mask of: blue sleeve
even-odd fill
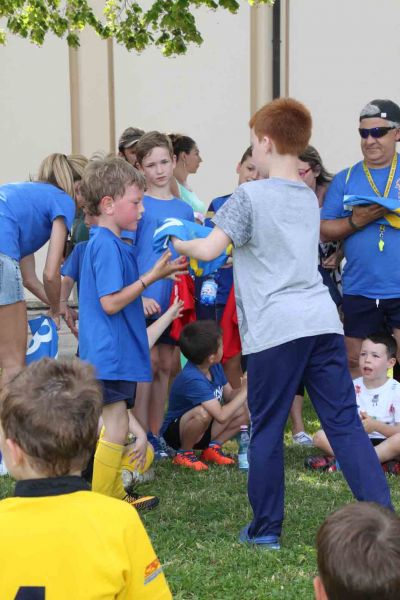
[[[80,261],[80,247],[79,249],[80,243],[74,247],[72,252],[61,267],[61,273],[63,276],[67,276],[71,278],[75,281],[79,281]]]
[[[188,402],[194,406],[196,406],[204,402],[215,399],[213,390],[211,386],[205,378],[203,380],[199,379],[195,379],[190,382],[190,385],[187,385],[185,393]]]
[[[64,192],[59,191],[60,193],[49,197],[48,208],[49,206],[50,218],[52,223],[57,217],[63,217],[67,228],[70,233],[76,212],[76,206],[74,201],[69,195]]]
[[[343,199],[345,192],[346,178],[348,171],[347,169],[342,171],[335,176],[329,186],[323,205],[321,212],[321,219],[326,220],[341,218],[347,216],[349,213],[343,209]]]
[[[92,247],[92,263],[96,284],[97,292],[99,298],[119,291],[124,287],[123,272],[123,263],[121,253],[117,245],[114,240],[107,239],[103,239],[101,243],[97,244]]]

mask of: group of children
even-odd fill
[[[94,367],[97,384],[86,366],[43,361],[23,371],[3,391],[0,412],[0,448],[10,473],[18,480],[16,496],[0,505],[1,531],[13,525],[13,539],[22,544],[21,515],[31,515],[35,529],[32,535],[43,542],[39,560],[55,569],[28,569],[20,590],[37,587],[58,598],[87,597],[87,585],[103,585],[104,597],[170,598],[170,594],[158,560],[137,517],[128,515],[129,508],[104,496],[123,499],[137,508],[158,504],[156,498],[142,498],[122,485],[122,468],[143,470],[149,463],[149,441],[156,451],[163,440],[175,451],[174,465],[205,471],[208,463],[231,465],[235,460],[224,454],[221,444],[235,436],[251,417],[249,497],[255,517],[240,533],[241,542],[277,551],[283,518],[283,431],[295,392],[303,380],[325,428],[315,436],[314,443],[327,452],[326,468],[341,468],[357,499],[376,502],[391,509],[390,493],[377,459],[386,464],[400,453],[398,385],[385,374],[395,361],[395,345],[390,336],[370,336],[363,344],[360,359],[362,378],[351,383],[337,310],[316,269],[320,214],[313,194],[298,175],[297,158],[310,141],[311,117],[303,104],[283,98],[263,107],[251,120],[253,152],[244,156],[238,171],[247,161],[252,164],[245,181],[229,199],[222,198],[213,222],[215,226],[206,238],[183,241],[176,238],[160,258],[151,245],[155,230],[164,219],[174,217],[194,221],[193,209],[172,194],[176,158],[169,137],[156,131],[138,135],[129,156],[90,160],[79,187],[92,228],[89,241],[69,260],[78,266],[72,275],[65,263],[62,301],[67,318],[74,321],[65,304],[72,280],[79,282],[79,357]],[[166,415],[165,406],[176,343],[170,334],[170,323],[182,314],[183,303],[173,295],[174,280],[188,272],[187,256],[208,261],[221,254],[233,242],[234,279],[238,321],[249,373],[232,389],[220,364],[223,355],[222,332],[215,320],[200,320],[184,326],[178,345],[188,362],[172,383]],[[59,560],[41,530],[54,534],[54,523],[60,531],[73,525],[75,540],[81,540],[78,552]],[[94,544],[112,550],[119,559],[105,567],[100,556],[83,576],[88,563],[80,559]],[[93,453],[92,495],[79,475]],[[7,597],[24,597],[11,581]],[[60,563],[70,579],[61,586]],[[103,530],[96,528],[96,513],[102,514]],[[371,448],[364,431],[380,443]],[[320,576],[326,591],[330,586],[324,571]],[[354,389],[358,400],[361,424],[354,399]],[[326,598],[346,597],[327,593]]]

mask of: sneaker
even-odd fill
[[[391,474],[394,475],[400,475],[400,461],[396,460],[392,460],[385,463],[382,463],[382,467],[385,473]]]
[[[157,507],[159,503],[159,498],[155,496],[141,496],[138,494],[132,493],[127,495],[122,499],[128,503],[139,511],[145,510],[149,510],[153,509]]]
[[[331,456],[310,456],[305,458],[304,462],[304,466],[309,469],[314,470],[325,471],[329,469],[334,466],[336,467],[336,461],[335,457]]]
[[[308,434],[303,431],[301,431],[296,434],[292,435],[292,440],[294,444],[304,446],[313,446],[313,438]]]
[[[175,456],[172,461],[173,464],[189,468],[197,471],[208,470],[208,466],[202,462],[198,459],[194,452],[190,451],[186,451],[184,452],[177,452]]]
[[[154,459],[156,460],[160,460],[168,458],[168,454],[167,453],[163,448],[160,439],[160,437],[155,435],[151,432],[148,432],[147,437],[148,440],[153,447],[154,451]]]
[[[176,450],[175,450],[169,446],[163,436],[159,436],[159,442],[162,450],[166,453],[169,458],[173,458],[176,454]]]
[[[254,546],[259,547],[265,550],[270,550],[275,551],[280,550],[281,546],[278,537],[273,535],[261,536],[250,537],[248,531],[249,531],[250,523],[240,530],[239,538],[239,542],[249,544]]]
[[[235,464],[235,460],[225,455],[222,450],[221,445],[216,443],[212,443],[209,447],[202,451],[199,459],[216,464],[223,465],[231,465]]]
[[[135,486],[140,483],[145,483],[153,481],[155,477],[155,472],[153,467],[150,467],[149,469],[142,473],[136,470],[122,469],[121,475],[124,488],[127,493]]]

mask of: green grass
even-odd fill
[[[243,598],[256,600],[271,599],[313,599],[312,579],[316,572],[315,535],[320,524],[331,511],[353,499],[341,474],[320,474],[307,471],[303,468],[303,458],[314,451],[292,446],[288,433],[286,439],[286,511],[281,551],[276,553],[241,546],[237,541],[239,529],[252,518],[246,495],[246,475],[235,468],[211,467],[208,472],[197,473],[174,467],[169,462],[157,463],[155,481],[142,487],[142,491],[157,494],[160,498],[159,508],[142,516],[143,520],[161,560],[175,600],[230,600]],[[304,414],[308,431],[313,432],[320,426],[310,405],[306,402]],[[395,507],[400,509],[400,480],[390,476],[389,482]],[[0,481],[0,496],[4,497],[12,493],[12,480],[3,477]]]

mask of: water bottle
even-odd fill
[[[248,459],[248,451],[250,440],[247,424],[240,427],[239,451],[238,452],[238,466],[240,470],[248,470],[249,466]]]
[[[214,274],[212,274],[203,281],[200,293],[200,303],[207,306],[215,305],[216,300],[218,285]]]

